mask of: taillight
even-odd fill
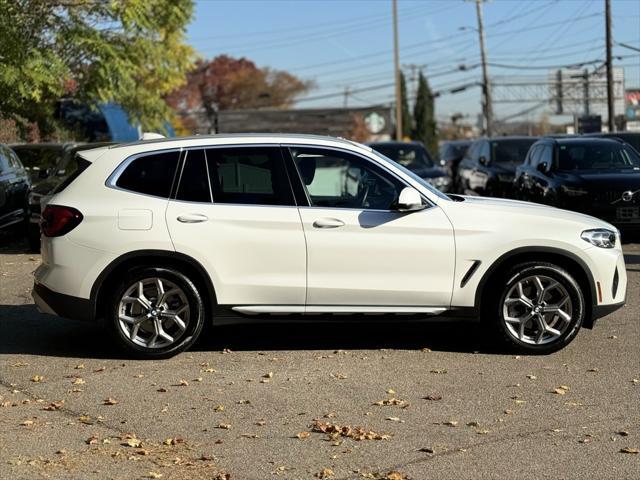
[[[83,215],[77,210],[71,207],[52,205],[48,205],[42,213],[41,226],[42,233],[48,237],[55,237],[64,235],[74,229],[83,219]]]

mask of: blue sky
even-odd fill
[[[298,103],[299,107],[343,106],[343,92],[347,87],[354,91],[349,97],[349,106],[390,103],[393,93],[393,76],[391,0],[199,0],[196,4],[194,19],[188,30],[188,40],[203,57],[210,58],[223,53],[236,57],[247,57],[258,65],[286,70],[304,79],[315,80],[315,87]],[[551,67],[605,59],[604,0],[492,0],[483,5],[489,62],[518,68],[490,67],[490,77],[496,82],[511,80],[545,80]],[[476,27],[475,3],[462,0],[398,0],[400,64],[424,67],[433,90],[444,91],[481,80],[481,69],[477,67],[463,71],[455,70],[462,64],[473,68],[480,60],[477,31],[460,27]],[[614,41],[640,47],[640,0],[612,0]],[[460,93],[444,95],[437,99],[436,107],[438,118],[444,118],[457,111],[474,118],[480,110],[480,88],[472,87]],[[613,62],[624,67],[626,88],[640,87],[640,53],[615,45],[613,54],[626,57]],[[496,117],[503,118],[520,111],[530,104],[495,104]],[[530,114],[535,120],[545,111],[543,107]]]

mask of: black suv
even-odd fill
[[[593,137],[607,138],[620,139],[630,145],[638,152],[640,152],[640,132],[603,132],[599,133],[589,133],[584,136]]]
[[[25,166],[31,175],[32,187],[28,202],[29,214],[29,222],[27,233],[30,249],[36,252],[40,250],[40,219],[41,209],[40,204],[42,197],[49,195],[60,184],[76,170],[77,164],[75,157],[76,153],[80,151],[115,144],[111,142],[104,142],[100,143],[52,143],[30,144],[16,144],[11,146]]]
[[[551,205],[588,214],[612,223],[622,230],[640,229],[640,155],[632,147],[620,140],[591,137],[566,137],[564,138],[543,138],[532,147],[523,165],[518,168],[514,182],[517,197],[524,200]]]
[[[14,152],[4,145],[0,145],[0,230],[24,221],[28,218],[28,198],[30,187],[30,180],[26,170]]]
[[[386,157],[402,165],[430,183],[434,187],[443,192],[449,192],[452,180],[450,176],[441,168],[436,163],[424,145],[420,142],[383,141],[368,143],[369,146]]]
[[[513,181],[516,169],[524,160],[530,147],[537,141],[538,137],[512,137],[486,138],[477,140],[470,146],[458,167],[456,182],[458,193],[469,195],[478,195],[498,197],[512,197]]]
[[[452,141],[447,141],[441,144],[439,148],[439,158],[440,164],[445,171],[451,178],[455,180],[459,163],[464,158],[465,154],[472,143],[472,140],[456,140]],[[455,184],[452,189],[452,190],[456,191]]]

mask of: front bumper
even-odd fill
[[[40,312],[59,316],[65,318],[84,321],[93,321],[95,317],[90,299],[84,299],[56,292],[46,287],[43,284],[35,283],[32,292],[32,296],[37,307]]]

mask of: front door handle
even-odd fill
[[[314,221],[313,226],[316,228],[325,228],[323,229],[332,228],[336,228],[344,226],[345,224],[344,222],[338,219],[332,218],[321,218]]]
[[[195,214],[184,214],[177,217],[177,220],[182,223],[199,223],[204,222],[208,220],[208,218],[206,215],[194,213]]]

